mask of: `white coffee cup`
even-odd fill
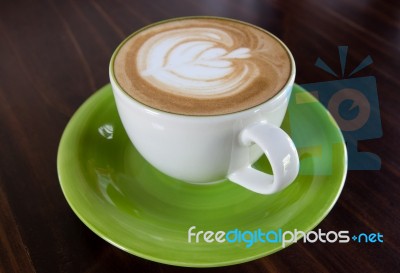
[[[113,70],[113,58],[110,65],[110,79],[118,111],[124,127],[131,141],[143,157],[156,168],[167,175],[186,182],[204,184],[213,183],[227,179],[252,191],[262,194],[269,194],[277,192],[289,185],[297,176],[299,169],[299,159],[294,143],[290,138],[280,127],[286,112],[295,76],[295,63],[290,51],[283,45],[287,51],[291,62],[291,70],[289,79],[282,89],[273,97],[260,105],[246,110],[235,113],[211,116],[192,116],[169,113],[145,105],[137,101],[127,94],[116,81]],[[262,154],[266,155],[271,165],[273,174],[268,174],[255,169],[251,166]]]

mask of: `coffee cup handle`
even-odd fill
[[[241,146],[249,146],[254,143],[260,147],[267,157],[271,165],[273,174],[268,174],[255,169],[251,165],[250,159],[244,162],[244,166],[229,174],[228,179],[233,182],[242,186],[252,191],[262,194],[271,194],[280,191],[294,181],[299,171],[299,159],[297,151],[293,142],[289,136],[280,128],[268,123],[257,123],[248,126],[243,129],[239,135],[239,141]]]

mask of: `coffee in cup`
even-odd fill
[[[206,184],[229,180],[257,193],[270,194],[285,188],[296,178],[299,168],[299,159],[294,143],[280,127],[287,108],[295,76],[295,64],[291,53],[281,41],[269,32],[247,23],[227,18],[207,17],[186,17],[168,20],[151,25],[132,34],[116,49],[110,63],[110,79],[119,115],[130,140],[143,157],[156,168],[167,175],[189,183]],[[252,165],[262,154],[266,154],[272,168],[271,174],[254,169]]]
[[[232,113],[251,108],[265,102],[277,94],[288,81],[290,76],[291,66],[289,55],[281,43],[267,32],[255,26],[241,22],[216,18],[183,18],[154,25],[141,30],[127,39],[119,49],[113,64],[116,81],[129,96],[142,103],[153,108],[172,113],[187,115],[218,115]]]

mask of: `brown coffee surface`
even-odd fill
[[[257,27],[242,22],[219,18],[182,18],[155,24],[138,31],[129,37],[117,51],[113,66],[114,73],[116,80],[123,90],[136,100],[148,106],[164,111],[178,114],[191,115],[218,115],[232,113],[251,108],[268,100],[278,93],[287,82],[291,73],[291,64],[289,54],[278,40],[267,32]]]

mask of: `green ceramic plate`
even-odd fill
[[[338,198],[345,181],[347,166],[346,150],[340,130],[328,112],[307,92],[296,85],[282,128],[290,134],[298,149],[300,157],[300,174],[292,185],[279,193],[267,196],[256,194],[228,181],[211,185],[193,185],[172,179],[161,173],[146,162],[130,143],[118,116],[110,85],[106,85],[86,101],[74,115],[66,128],[61,140],[58,153],[58,173],[62,189],[69,204],[78,217],[94,232],[110,243],[136,256],[166,264],[196,267],[210,267],[237,264],[263,257],[284,248],[281,243],[256,242],[250,248],[246,242],[206,242],[200,238],[199,242],[188,242],[188,228],[196,225],[195,231],[255,231],[259,229],[263,232],[274,231],[310,231],[325,218]],[[254,165],[258,168],[268,172],[268,164],[263,157]]]

